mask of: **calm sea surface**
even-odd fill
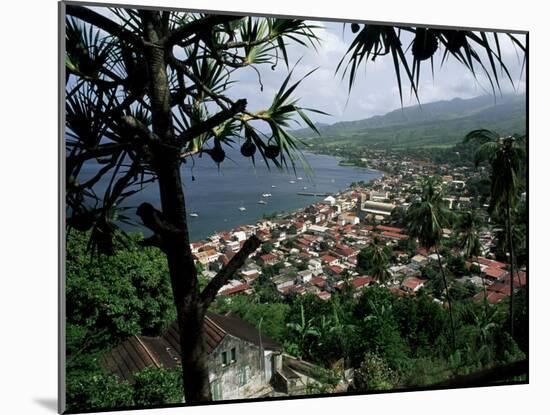
[[[274,168],[268,170],[262,160],[257,159],[255,168],[249,159],[244,159],[237,150],[229,150],[226,159],[219,167],[206,155],[201,158],[195,158],[195,164],[192,170],[190,161],[182,167],[187,209],[188,214],[197,213],[198,217],[189,217],[189,224],[191,240],[195,241],[203,239],[217,231],[228,230],[243,224],[253,224],[265,214],[302,208],[324,198],[298,195],[298,192],[334,193],[344,189],[354,182],[362,180],[366,182],[380,177],[381,173],[361,168],[339,166],[337,157],[308,153],[304,153],[311,169],[309,176],[300,166],[295,172],[281,172]],[[141,192],[128,199],[126,205],[136,207],[145,200],[160,209],[160,202],[157,183],[153,183],[144,188]],[[83,176],[87,176],[98,170],[97,165],[89,164],[83,171]],[[98,185],[99,195],[107,183],[106,179]],[[134,228],[124,225],[125,230],[141,230],[137,224]],[[266,193],[271,193],[271,197],[261,197]],[[267,204],[258,204],[260,200],[264,200]],[[238,210],[242,206],[247,210]]]

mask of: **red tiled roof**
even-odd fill
[[[399,239],[401,240],[408,239],[408,236],[402,234],[385,231],[383,233],[382,231],[382,236],[388,237],[391,238]]]
[[[356,289],[360,288],[366,285],[368,285],[373,281],[372,277],[368,276],[360,276],[355,278],[354,278],[352,282],[353,287]]]
[[[509,284],[503,283],[494,283],[496,284],[489,285],[487,288],[488,291],[497,292],[504,294],[507,296],[510,295],[510,288]]]
[[[326,282],[323,278],[319,277],[315,277],[310,280],[310,283],[319,287],[324,287],[326,283]]]
[[[336,265],[335,265],[327,267],[329,270],[336,274],[340,274],[343,270],[344,269]]]
[[[507,272],[508,271],[498,268],[488,267],[483,270],[484,274],[488,277],[492,279],[499,279],[505,276]]]
[[[402,229],[400,228],[386,226],[382,225],[379,225],[375,228],[381,231],[386,231],[394,233],[402,233]]]
[[[334,261],[338,259],[330,255],[325,255],[320,258],[321,260],[321,261],[329,263]]]
[[[527,282],[527,276],[525,272],[523,271],[518,271],[520,272],[515,272],[515,276],[513,284],[514,284],[514,288],[517,288],[525,286]],[[510,278],[510,274],[508,273],[504,279],[505,282],[509,285]],[[518,279],[519,276],[519,281]]]
[[[417,278],[412,277],[405,279],[402,284],[403,286],[412,290],[416,289],[419,286],[425,283],[427,281],[425,280],[419,279]]]
[[[276,260],[276,257],[272,254],[265,254],[261,256],[260,255],[260,259],[264,262],[275,260]]]
[[[349,256],[353,255],[355,251],[349,247],[347,246],[338,246],[335,250],[335,251],[343,256],[349,257]]]
[[[325,291],[322,291],[317,294],[319,298],[324,299],[329,299],[331,296],[331,294]]]
[[[487,301],[492,304],[497,303],[501,301],[505,298],[507,297],[507,295],[502,293],[493,291],[489,291],[487,294]],[[482,301],[484,295],[483,291],[473,296],[474,301]]]
[[[237,286],[232,287],[220,292],[219,295],[221,295],[225,296],[243,292],[252,288],[249,284],[244,283]]]
[[[508,266],[508,264],[486,258],[480,257],[475,257],[475,262],[494,268],[504,268]]]

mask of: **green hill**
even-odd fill
[[[488,128],[503,134],[526,133],[526,105],[525,94],[521,95],[507,95],[502,97],[482,96],[471,99],[456,98],[448,101],[441,101],[394,110],[384,115],[356,121],[335,123],[331,125],[318,125],[322,137],[315,136],[310,129],[300,130],[296,133],[312,145],[333,146],[338,147],[344,145],[367,145],[373,147],[395,148],[422,147],[447,147],[459,142],[469,131],[481,128]]]

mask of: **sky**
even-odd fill
[[[362,64],[362,71],[358,72],[353,89],[349,93],[347,77],[342,79],[342,72],[335,73],[337,65],[346,52],[354,37],[349,24],[344,27],[343,23],[312,21],[308,23],[319,27],[315,31],[321,41],[317,48],[307,48],[289,40],[287,47],[290,67],[299,61],[291,78],[297,80],[313,69],[318,68],[313,74],[304,80],[295,92],[295,96],[300,98],[299,105],[324,111],[330,115],[309,114],[312,121],[330,124],[341,121],[349,121],[367,118],[401,108],[401,103],[391,55],[384,56],[366,65]],[[441,61],[443,54],[441,47],[434,56],[434,73],[432,78],[431,69],[427,60],[422,69],[419,90],[419,100],[421,104],[442,100],[450,100],[456,98],[471,98],[492,93],[486,78],[481,74],[476,78],[453,57],[449,57],[441,67]],[[247,110],[254,111],[268,108],[274,96],[287,75],[289,70],[281,59],[275,70],[271,70],[271,64],[257,65],[263,86],[261,90],[257,72],[250,67],[237,70],[232,79],[236,80],[227,95],[235,99],[246,98],[248,102]],[[525,92],[525,71],[522,71],[522,60],[515,45],[503,34],[499,34],[500,43],[503,60],[507,66],[514,84],[502,76],[501,89],[502,94],[521,94]],[[410,94],[410,88],[404,83],[403,106],[418,105],[416,98]],[[96,11],[116,21],[118,18],[106,7],[91,7]],[[402,38],[404,46],[408,47],[412,38]],[[525,43],[525,35],[516,35],[522,43]],[[406,55],[412,60],[410,50]]]
[[[363,70],[358,73],[352,92],[348,94],[348,79],[341,80],[341,72],[334,74],[338,63],[347,50],[353,38],[349,24],[344,31],[342,23],[316,21],[311,23],[322,27],[316,31],[321,40],[321,45],[316,50],[296,44],[289,45],[289,58],[292,66],[297,60],[301,59],[293,78],[297,80],[312,69],[319,68],[310,77],[306,78],[296,91],[296,96],[300,97],[300,106],[311,107],[328,112],[330,116],[310,115],[314,121],[329,123],[362,119],[384,114],[392,110],[401,108],[401,104],[392,59],[389,55],[363,66]],[[492,93],[488,83],[480,74],[477,81],[468,70],[452,57],[446,60],[442,69],[440,65],[443,54],[440,49],[434,56],[434,78],[427,60],[421,74],[419,93],[420,102],[425,103],[456,98],[469,98]],[[259,67],[264,88],[261,93],[256,72],[251,69],[241,70],[236,78],[240,81],[232,87],[231,96],[246,97],[251,110],[267,107],[287,74],[286,66],[282,62],[273,72],[269,65]],[[525,75],[521,73],[522,61],[518,57],[515,45],[502,34],[500,43],[504,61],[509,68],[514,85],[504,79],[501,85],[503,94],[525,93]],[[409,94],[410,88],[404,86],[403,106],[418,105],[415,97]],[[409,40],[402,42],[408,48]],[[524,36],[520,35],[520,40],[524,43]]]

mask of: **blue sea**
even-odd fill
[[[241,156],[238,150],[229,149],[225,161],[218,167],[206,154],[200,158],[196,156],[194,166],[190,160],[182,167],[187,213],[197,213],[197,217],[189,217],[188,221],[191,241],[202,240],[217,231],[228,230],[244,224],[253,224],[265,215],[276,212],[297,210],[324,198],[320,196],[310,196],[298,195],[298,192],[334,193],[346,189],[352,182],[363,181],[367,182],[380,177],[382,173],[362,168],[342,166],[338,165],[339,159],[335,157],[304,152],[309,168],[306,172],[298,163],[295,171],[280,171],[273,167],[269,170],[261,158],[256,157],[256,165]],[[137,207],[141,202],[148,202],[160,209],[160,201],[157,182],[146,186],[142,191],[128,199],[125,205]],[[83,176],[87,176],[98,170],[98,165],[89,164],[83,171]],[[137,223],[134,227],[125,225],[126,230],[143,230]],[[97,187],[104,188],[108,179],[106,178]],[[270,192],[270,198],[261,196]],[[264,200],[267,204],[258,204],[260,200]],[[130,211],[130,216],[136,217]],[[247,210],[240,210],[241,206]]]

